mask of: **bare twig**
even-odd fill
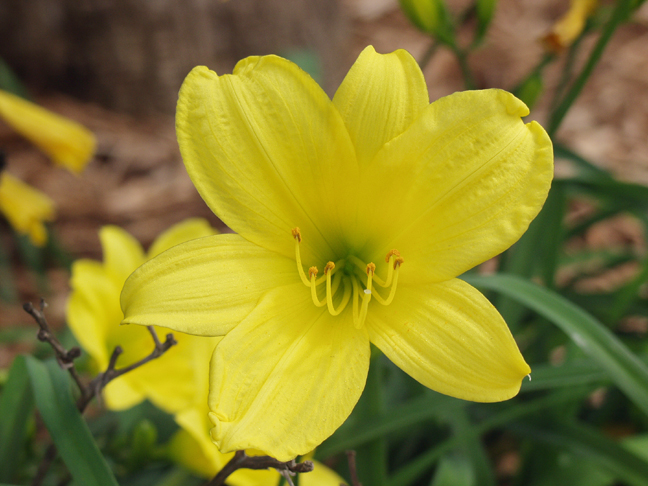
[[[284,462],[279,461],[269,456],[247,456],[245,451],[237,451],[234,456],[212,480],[204,486],[222,486],[230,475],[237,470],[244,468],[257,470],[273,468],[286,477],[290,484],[292,482],[287,475],[293,475],[297,473],[309,472],[313,470],[314,466],[311,461],[305,461],[301,463],[297,463],[294,459],[290,461]]]
[[[68,370],[78,387],[83,396],[86,391],[86,387],[81,381],[79,376],[74,366],[73,361],[81,355],[81,351],[78,347],[74,347],[69,350],[65,349],[57,338],[51,331],[44,314],[46,304],[42,298],[39,305],[40,309],[36,309],[31,302],[25,303],[22,308],[33,317],[40,329],[37,335],[39,341],[49,343],[55,352],[57,361],[62,368]]]
[[[348,463],[349,470],[351,478],[351,486],[362,486],[357,476],[356,459],[356,450],[348,450],[346,452]]]
[[[24,310],[32,316],[40,328],[37,336],[40,341],[49,343],[55,352],[57,361],[61,367],[69,372],[77,385],[81,394],[77,401],[76,405],[79,412],[83,413],[90,402],[95,396],[99,397],[104,387],[112,380],[147,363],[163,354],[170,348],[177,343],[172,333],[167,334],[165,342],[160,342],[155,330],[151,325],[147,327],[152,336],[154,343],[154,349],[150,354],[135,363],[120,369],[116,369],[117,360],[123,352],[121,346],[116,346],[111,356],[107,369],[98,375],[86,385],[81,380],[74,366],[74,360],[80,356],[81,350],[76,346],[67,351],[51,331],[44,314],[45,302],[41,298],[40,309],[36,309],[31,302],[23,304]],[[56,456],[56,446],[52,443],[47,449],[39,465],[37,472],[32,481],[31,486],[40,486],[52,462]]]

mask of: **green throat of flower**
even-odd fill
[[[316,266],[311,266],[308,271],[308,276],[304,273],[300,252],[300,245],[302,238],[299,228],[294,228],[291,233],[295,241],[295,253],[298,272],[303,283],[310,289],[313,302],[317,307],[327,306],[329,313],[334,316],[339,315],[352,300],[354,326],[359,329],[364,325],[370,301],[374,298],[379,304],[387,306],[393,301],[396,291],[400,266],[404,261],[399,251],[395,249],[388,252],[385,259],[387,266],[387,275],[384,280],[375,274],[376,266],[373,262],[367,264],[352,254],[336,262],[329,261],[324,268],[324,276],[317,278],[319,272]],[[384,299],[377,290],[376,286],[388,289],[389,295]],[[341,286],[342,297],[336,308],[334,302]],[[321,301],[318,295],[321,287],[325,288],[325,296]]]

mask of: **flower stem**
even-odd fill
[[[610,40],[617,27],[627,18],[631,8],[632,0],[619,0],[612,14],[610,19],[604,27],[598,40],[581,72],[556,109],[551,115],[548,127],[548,134],[553,138],[569,109],[579,95],[601,57],[605,48]]]
[[[463,50],[457,46],[453,46],[452,49],[455,54],[461,70],[465,86],[469,90],[476,89],[476,83],[474,77],[470,68],[467,61],[467,53]]]
[[[388,452],[386,439],[383,436],[370,443],[359,452],[364,456],[358,471],[363,484],[374,486],[388,486],[389,483],[387,466],[388,462]],[[382,362],[382,353],[378,352],[373,358],[370,365],[365,392],[364,403],[366,416],[370,418],[383,415],[385,411],[382,377],[384,368]]]
[[[439,44],[436,39],[433,38],[430,44],[418,63],[422,72],[433,57],[437,50],[439,46]]]

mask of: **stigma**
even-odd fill
[[[389,250],[385,258],[386,266],[386,275],[384,280],[376,274],[376,265],[372,262],[366,263],[352,254],[335,262],[330,261],[325,264],[322,276],[318,277],[319,271],[316,266],[311,266],[306,274],[301,260],[300,247],[302,236],[299,228],[294,228],[291,233],[295,241],[295,257],[300,278],[303,284],[310,289],[311,297],[315,306],[320,307],[326,306],[329,313],[334,316],[340,315],[351,302],[354,326],[359,329],[364,325],[367,316],[369,304],[374,299],[381,305],[388,305],[393,301],[396,291],[400,267],[404,261],[397,249]],[[388,293],[387,297],[383,297],[380,292],[376,290],[376,286],[381,288]]]

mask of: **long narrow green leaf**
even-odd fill
[[[596,176],[601,178],[610,179],[612,178],[611,174],[604,169],[599,167],[567,147],[559,143],[554,143],[553,147],[554,151],[554,156],[557,158],[564,158],[570,160],[575,163],[582,173]]]
[[[425,396],[411,400],[405,405],[392,409],[384,415],[363,421],[350,427],[342,429],[317,449],[317,456],[324,458],[350,449],[354,449],[361,445],[390,433],[439,416],[441,412],[451,407],[464,406],[467,402],[462,401],[438,394],[426,394]]]
[[[614,382],[644,413],[648,414],[648,366],[629,350],[620,340],[595,318],[560,295],[526,280],[511,275],[497,275],[489,277],[477,276],[466,276],[465,280],[476,287],[500,292],[522,303],[558,326],[588,355],[609,373]]]
[[[514,424],[509,428],[513,431],[567,450],[584,458],[594,461],[600,466],[612,473],[618,478],[631,485],[642,486],[648,485],[648,462],[631,452],[612,440],[602,435],[598,431],[580,424],[567,422],[559,423],[552,421],[535,426],[528,423],[522,424]]]
[[[33,411],[33,398],[24,357],[19,355],[14,361],[10,369],[9,374],[0,399],[0,481],[11,481],[18,465],[19,454],[26,439],[27,427],[27,422]]]
[[[481,486],[495,486],[496,482],[492,467],[482,443],[480,431],[471,423],[469,415],[465,409],[461,408],[455,411],[450,419],[457,436],[461,437],[462,448],[465,452],[474,473],[475,480],[475,484]]]
[[[76,483],[86,486],[119,486],[113,474],[98,448],[85,422],[76,407],[70,392],[70,380],[66,374],[55,361],[41,362],[27,355],[26,361],[36,405],[55,444],[59,453]]]
[[[481,434],[526,416],[546,411],[550,408],[564,405],[565,403],[582,399],[581,394],[569,392],[558,392],[529,402],[517,403],[481,422],[471,434]],[[447,453],[459,446],[464,438],[461,434],[455,434],[435,447],[422,454],[394,473],[390,479],[390,486],[408,486],[417,480],[434,466],[437,461]]]

